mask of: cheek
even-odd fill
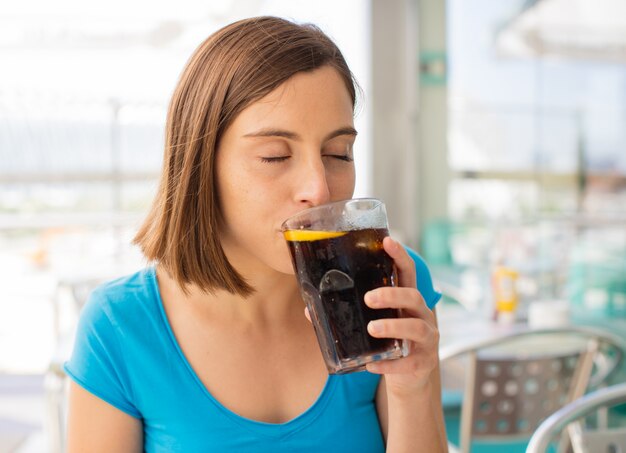
[[[229,176],[229,178],[221,178],[217,186],[217,191],[219,207],[221,214],[223,225],[226,229],[226,231],[236,229],[237,225],[247,209],[245,205],[246,196],[245,193],[247,189],[236,183],[236,179]]]
[[[348,199],[352,197],[354,191],[355,185],[355,171],[345,172],[332,176],[330,180],[329,179],[329,184],[333,200],[334,199]]]
[[[255,213],[254,211],[256,203],[250,197],[250,193],[248,189],[244,187],[236,185],[230,185],[224,187],[223,193],[220,197],[220,204],[224,222],[228,228],[238,230],[243,226],[250,217],[254,217]]]
[[[219,200],[224,212],[234,208],[236,209],[238,205],[245,203],[247,199],[252,191],[250,185],[251,185],[250,178],[246,176],[245,171],[241,165],[236,165],[226,162],[216,167],[217,177],[217,188]]]

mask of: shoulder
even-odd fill
[[[95,288],[92,294],[92,299],[103,300],[107,300],[114,304],[122,302],[126,300],[149,295],[156,278],[154,268],[147,268],[132,274],[128,275],[102,284]]]
[[[132,274],[109,281],[98,286],[93,290],[85,307],[85,311],[96,310],[100,310],[110,314],[116,314],[118,310],[129,309],[149,299],[154,298],[155,294],[156,276],[153,268],[147,268]]]
[[[153,270],[146,269],[134,274],[105,283],[94,289],[82,311],[76,330],[72,353],[69,361],[65,363],[64,370],[78,384],[100,398],[134,417],[141,416],[134,403],[138,390],[133,379],[133,368],[138,359],[155,338],[154,329],[145,328],[159,315]]]
[[[413,260],[415,264],[417,281],[417,287],[429,308],[433,308],[442,296],[441,293],[437,292],[434,287],[432,277],[429,269],[426,263],[423,259],[417,252],[406,246],[405,247],[406,251]]]
[[[83,334],[99,332],[101,334],[107,333],[111,334],[150,316],[156,314],[156,283],[154,269],[147,268],[138,272],[99,285],[93,290],[81,312],[78,329],[83,330]]]
[[[147,268],[136,273],[107,282],[95,288],[92,292],[80,315],[74,337],[74,357],[102,357],[119,358],[140,356],[153,347],[156,341],[168,339],[168,332],[158,290],[155,268]]]

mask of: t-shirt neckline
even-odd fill
[[[253,430],[258,433],[273,437],[281,437],[294,432],[309,424],[322,413],[330,400],[336,385],[336,376],[329,374],[325,384],[320,394],[313,404],[302,413],[294,418],[283,423],[272,423],[260,421],[241,416],[225,406],[210,393],[193,368],[181,348],[171,326],[163,305],[157,278],[155,265],[146,269],[146,274],[150,281],[150,287],[153,293],[153,299],[158,307],[162,321],[175,352],[188,371],[192,379],[201,389],[204,395],[222,412],[238,424]]]

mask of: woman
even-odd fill
[[[435,317],[416,288],[416,283],[431,307],[438,300],[425,265],[388,237],[383,245],[398,267],[400,288],[380,288],[367,294],[366,301],[372,308],[401,307],[406,318],[375,321],[368,327],[372,336],[408,339],[411,354],[399,360],[368,364],[368,372],[328,376],[312,327],[302,312],[303,306],[280,225],[288,217],[305,208],[353,196],[355,173],[353,163],[355,84],[340,51],[319,29],[263,16],[230,24],[207,39],[190,58],[173,95],[167,121],[165,158],[160,188],[150,214],[134,240],[154,266],[96,289],[81,316],[74,352],[66,367],[71,382],[68,430],[70,452],[334,451],[384,451],[444,451],[446,443],[442,417],[437,353],[438,335]]]

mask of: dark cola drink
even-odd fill
[[[364,295],[369,291],[378,287],[395,285],[394,263],[383,249],[382,241],[388,234],[387,228],[370,228],[344,232],[298,231],[285,232],[302,294],[307,304],[318,339],[330,373],[340,374],[364,369],[367,362],[402,357],[402,344],[399,340],[374,338],[366,331],[370,320],[399,317],[397,309],[371,309],[363,302]]]

